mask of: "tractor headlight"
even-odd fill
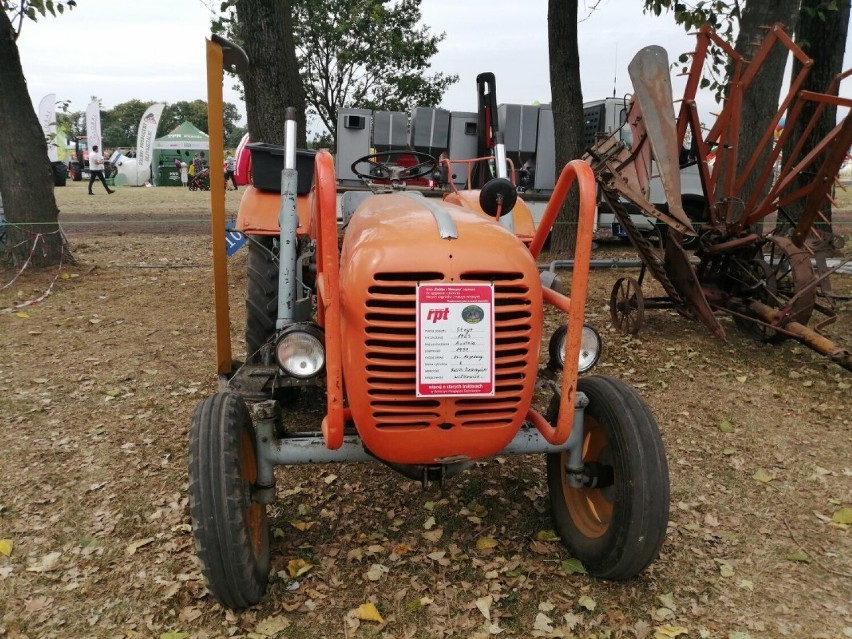
[[[578,363],[578,373],[585,373],[595,366],[600,356],[602,344],[600,336],[591,326],[583,325]],[[563,325],[558,328],[551,337],[549,348],[550,361],[547,366],[552,369],[562,370],[564,366],[566,341],[567,337],[567,326]]]
[[[325,363],[325,353],[322,332],[312,325],[295,325],[286,329],[277,340],[275,351],[278,364],[283,371],[292,377],[303,379],[314,377],[323,371]]]

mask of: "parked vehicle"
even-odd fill
[[[442,483],[489,455],[544,453],[554,527],[570,551],[596,578],[627,579],[641,572],[658,555],[668,522],[669,482],[663,444],[653,415],[633,387],[607,376],[577,376],[593,367],[601,350],[600,337],[583,322],[595,205],[595,180],[587,163],[576,159],[563,170],[538,229],[511,181],[499,175],[476,190],[455,190],[442,200],[404,189],[406,180],[435,173],[438,158],[419,156],[415,166],[402,166],[384,153],[359,157],[350,168],[370,188],[343,202],[345,229],[338,226],[335,166],[329,152],[295,152],[295,111],[287,110],[287,144],[276,153],[252,149],[255,183],[243,195],[235,228],[248,235],[245,362],[230,363],[230,326],[223,250],[214,254],[214,279],[217,283],[217,356],[221,389],[198,404],[190,430],[189,494],[195,544],[209,591],[227,607],[242,608],[257,602],[265,593],[270,569],[271,537],[266,508],[277,498],[274,466],[334,462],[377,461],[424,484]],[[570,299],[544,284],[535,261],[572,183],[579,182],[580,216]],[[290,399],[306,386],[320,390],[321,423],[312,429]],[[545,303],[571,317],[542,347]],[[212,228],[225,230],[223,193],[211,192]],[[259,186],[260,164],[274,162],[285,170],[263,190]],[[538,413],[533,399],[539,387],[549,395],[549,409]],[[546,348],[551,358],[543,374],[540,356]]]
[[[88,174],[88,148],[86,136],[73,136],[67,147],[67,175],[74,181],[82,181],[84,173]]]

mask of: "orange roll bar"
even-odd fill
[[[593,171],[587,163],[577,159],[568,163],[561,173],[530,248],[534,258],[538,256],[573,183],[578,181],[579,197],[579,213],[570,299],[544,290],[544,300],[564,310],[567,301],[568,318],[565,359],[563,370],[559,416],[555,427],[536,414],[527,416],[547,442],[553,445],[564,445],[570,435],[573,423],[578,373],[577,366],[581,342],[590,266],[594,220],[596,209],[596,183]]]

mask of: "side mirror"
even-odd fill
[[[498,210],[503,214],[511,212],[514,207],[517,200],[517,192],[511,181],[507,178],[495,178],[486,183],[482,188],[480,192],[479,201],[480,206],[485,213],[491,216],[497,216]]]

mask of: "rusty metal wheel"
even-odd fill
[[[816,291],[816,278],[810,260],[810,253],[803,248],[798,247],[787,237],[772,237],[769,246],[769,252],[764,259],[755,260],[750,269],[751,276],[757,279],[753,288],[754,294],[745,298],[746,305],[751,301],[758,301],[786,313],[781,326],[790,321],[807,324],[814,310]],[[753,338],[770,343],[779,343],[789,338],[786,334],[747,319],[734,317],[736,325]]]
[[[669,511],[669,482],[667,462],[660,433],[652,414],[635,390],[618,380],[604,376],[590,376],[578,380],[578,391],[583,392],[590,401],[584,412],[582,450],[584,488],[574,487],[567,476],[568,451],[547,455],[547,477],[550,503],[556,530],[571,554],[582,562],[589,574],[606,579],[626,579],[637,575],[655,559],[665,538]],[[559,396],[555,395],[547,417],[553,424],[558,416]]]
[[[631,277],[624,277],[617,280],[612,290],[610,298],[610,308],[611,318],[614,326],[623,333],[636,336],[644,323],[644,298],[639,283]]]

